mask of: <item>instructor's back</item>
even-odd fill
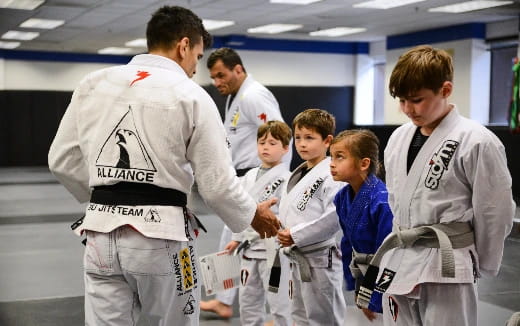
[[[200,225],[186,207],[186,197],[195,179],[202,197],[235,233],[251,225],[263,236],[273,236],[280,225],[269,209],[270,202],[257,204],[242,188],[232,168],[230,153],[226,143],[226,135],[215,104],[204,90],[190,79],[196,73],[196,65],[211,42],[211,37],[203,27],[201,19],[185,8],[165,6],[154,13],[147,27],[148,54],[137,55],[126,65],[99,70],[86,76],[75,90],[49,152],[49,168],[58,179],[80,202],[89,202],[84,219],[76,223],[76,234],[86,233],[87,239],[84,261],[85,275],[85,325],[135,325],[141,313],[153,325],[198,325],[201,280],[196,249],[196,239]]]

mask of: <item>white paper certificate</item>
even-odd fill
[[[211,295],[217,292],[233,288],[239,286],[240,278],[240,260],[239,256],[231,255],[226,251],[219,252],[200,257],[200,263],[205,287],[206,295]]]

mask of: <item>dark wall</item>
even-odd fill
[[[72,92],[46,91],[0,91],[0,108],[1,112],[0,125],[0,166],[30,166],[47,165],[47,155],[49,147],[55,134],[62,116],[71,98]]]
[[[71,98],[72,92],[44,91],[0,91],[0,106],[1,110],[0,131],[0,166],[30,166],[47,165],[47,153],[55,134],[62,116],[66,109]],[[352,122],[353,100],[353,87],[284,87],[274,86],[269,88],[278,99],[284,119],[290,124],[295,115],[304,109],[312,107],[322,108],[334,114],[337,120],[338,130],[348,128]],[[225,103],[225,97],[221,96],[214,86],[205,86],[205,88],[215,101],[222,115]],[[296,153],[293,161],[294,165],[299,163]]]
[[[512,176],[513,183],[512,188],[514,197],[519,204],[520,202],[520,155],[518,155],[518,151],[520,148],[518,144],[520,141],[520,134],[512,134],[507,126],[488,126],[489,129],[501,140],[505,147],[509,170]],[[378,137],[380,141],[380,158],[382,162],[384,157],[383,152],[384,149],[392,132],[399,126],[395,125],[382,125],[380,126],[355,126],[355,128],[364,128],[372,130]]]
[[[323,109],[333,114],[336,119],[336,132],[350,128],[353,122],[353,101],[354,87],[304,87],[282,86],[267,86],[276,98],[279,103],[283,118],[291,127],[292,121],[297,114],[308,108],[316,108]],[[223,117],[225,104],[225,98],[219,94],[215,87],[211,86],[205,86],[205,88],[215,101]],[[294,149],[291,168],[294,168],[302,162]]]

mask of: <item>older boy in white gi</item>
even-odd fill
[[[447,102],[453,88],[453,75],[452,58],[447,52],[427,46],[418,46],[403,54],[399,59],[391,75],[389,87],[391,95],[399,97],[401,110],[412,120],[392,133],[385,151],[386,180],[389,194],[389,203],[394,214],[394,230],[381,246],[367,273],[377,273],[377,262],[386,250],[390,250],[383,257],[375,290],[384,293],[383,308],[385,325],[444,325],[477,326],[477,295],[474,283],[481,274],[496,275],[501,263],[505,238],[511,230],[515,207],[512,197],[512,181],[508,169],[503,145],[493,133],[479,124],[459,115],[456,106]],[[360,291],[357,302],[364,305],[372,287],[368,283]]]
[[[99,70],[85,77],[75,91],[49,151],[49,168],[62,184],[81,202],[90,201],[84,219],[76,223],[76,232],[86,231],[87,239],[84,258],[85,276],[85,325],[135,325],[142,315],[150,325],[199,325],[200,277],[196,247],[196,218],[186,209],[186,199],[195,178],[203,198],[234,231],[240,232],[251,224],[262,234],[275,235],[279,226],[275,217],[266,210],[267,203],[258,205],[243,189],[231,166],[231,157],[225,141],[226,135],[215,104],[204,90],[191,80],[204,48],[210,46],[211,38],[204,28],[201,19],[186,8],[164,6],[154,13],[146,28],[149,54],[137,55],[126,65]]]
[[[330,173],[330,158],[326,156],[335,130],[335,118],[326,111],[315,109],[308,109],[296,116],[293,122],[295,145],[298,153],[305,162],[295,169],[284,189],[280,203],[279,216],[285,230],[279,231],[278,238],[285,254],[290,258],[292,279],[289,286],[292,318],[296,325],[301,326],[309,325],[316,326],[320,325],[343,326],[344,316],[346,308],[342,290],[342,265],[340,253],[336,245],[335,236],[340,229],[338,218],[333,200],[335,195],[346,183],[334,181]]]

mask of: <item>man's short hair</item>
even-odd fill
[[[183,37],[188,37],[191,48],[200,42],[200,38],[202,37],[204,50],[212,46],[212,37],[206,30],[203,25],[202,20],[190,10],[179,6],[164,6],[154,12],[148,23],[146,32],[148,51],[159,49],[170,49],[175,43],[180,41]]]
[[[218,60],[222,61],[225,67],[231,70],[237,65],[241,65],[244,72],[246,72],[244,66],[240,57],[237,52],[230,48],[224,47],[216,50],[209,55],[207,62],[207,68],[210,69],[215,65]]]
[[[265,137],[269,134],[274,138],[280,141],[284,146],[288,146],[290,142],[292,137],[292,133],[290,127],[284,122],[276,120],[272,120],[259,126],[257,133],[257,141]]]
[[[424,88],[429,89],[436,93],[440,90],[445,81],[453,81],[453,66],[451,56],[445,51],[441,49],[436,49],[428,45],[422,45],[413,48],[400,56],[396,65],[391,74],[389,85],[389,90],[392,97],[407,97]]]
[[[300,128],[304,128],[314,130],[322,136],[322,139],[324,139],[329,135],[334,135],[335,131],[335,119],[333,115],[328,112],[324,110],[312,108],[299,113],[294,119],[292,125],[294,131],[297,127]]]

